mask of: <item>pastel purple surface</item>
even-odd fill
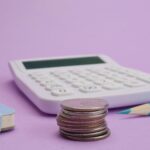
[[[0,0],[0,84],[0,102],[5,104],[15,109],[16,111],[16,130],[9,132],[0,134],[0,150],[22,150],[33,149],[40,150],[44,148],[44,150],[78,150],[76,149],[89,150],[93,149],[96,150],[104,149],[102,150],[142,150],[140,149],[149,150],[150,146],[150,118],[148,117],[130,117],[116,114],[116,110],[111,112],[107,118],[112,134],[109,138],[101,141],[91,142],[77,142],[66,140],[58,136],[58,128],[56,125],[55,116],[45,115],[39,112],[17,88],[12,81],[12,77],[8,68],[8,61],[16,59],[24,58],[41,57],[66,55],[102,53],[110,56],[123,65],[139,69],[148,72],[150,72],[150,19],[150,0],[125,0],[127,1],[113,0],[104,1],[96,0],[43,0]]]

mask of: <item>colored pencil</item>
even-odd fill
[[[127,114],[140,115],[150,115],[150,103],[145,104],[134,107],[130,108],[119,112],[119,114]]]

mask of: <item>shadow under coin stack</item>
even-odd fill
[[[105,119],[106,116],[108,111],[108,104],[105,102],[107,101],[96,99],[83,99],[79,100],[66,100],[61,103],[61,110],[57,117],[57,123],[60,128],[60,134],[64,137],[73,140],[86,141],[90,141],[103,139],[109,136],[110,135],[110,131],[107,126]]]

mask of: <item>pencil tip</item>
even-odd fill
[[[120,110],[119,114],[128,114],[132,111],[129,109],[121,111]]]

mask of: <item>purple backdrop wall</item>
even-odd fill
[[[16,130],[11,132],[0,135],[0,149],[5,150],[11,149],[15,150],[20,149],[51,149],[92,149],[94,145],[96,150],[101,148],[109,150],[114,149],[131,149],[131,142],[135,149],[148,149],[150,136],[149,131],[149,123],[147,119],[128,119],[128,121],[120,121],[119,116],[111,113],[108,119],[113,133],[109,139],[101,142],[91,143],[86,144],[82,143],[67,141],[57,137],[55,133],[57,130],[54,117],[50,118],[39,113],[17,89],[11,81],[12,78],[7,65],[8,61],[14,59],[52,56],[65,55],[82,54],[103,53],[112,57],[123,65],[140,69],[145,71],[150,72],[150,63],[149,59],[150,51],[150,0],[126,0],[124,1],[118,0],[39,0],[0,0],[0,83],[0,101],[5,103],[15,108],[17,112],[16,121]],[[129,129],[131,133],[127,133]]]

